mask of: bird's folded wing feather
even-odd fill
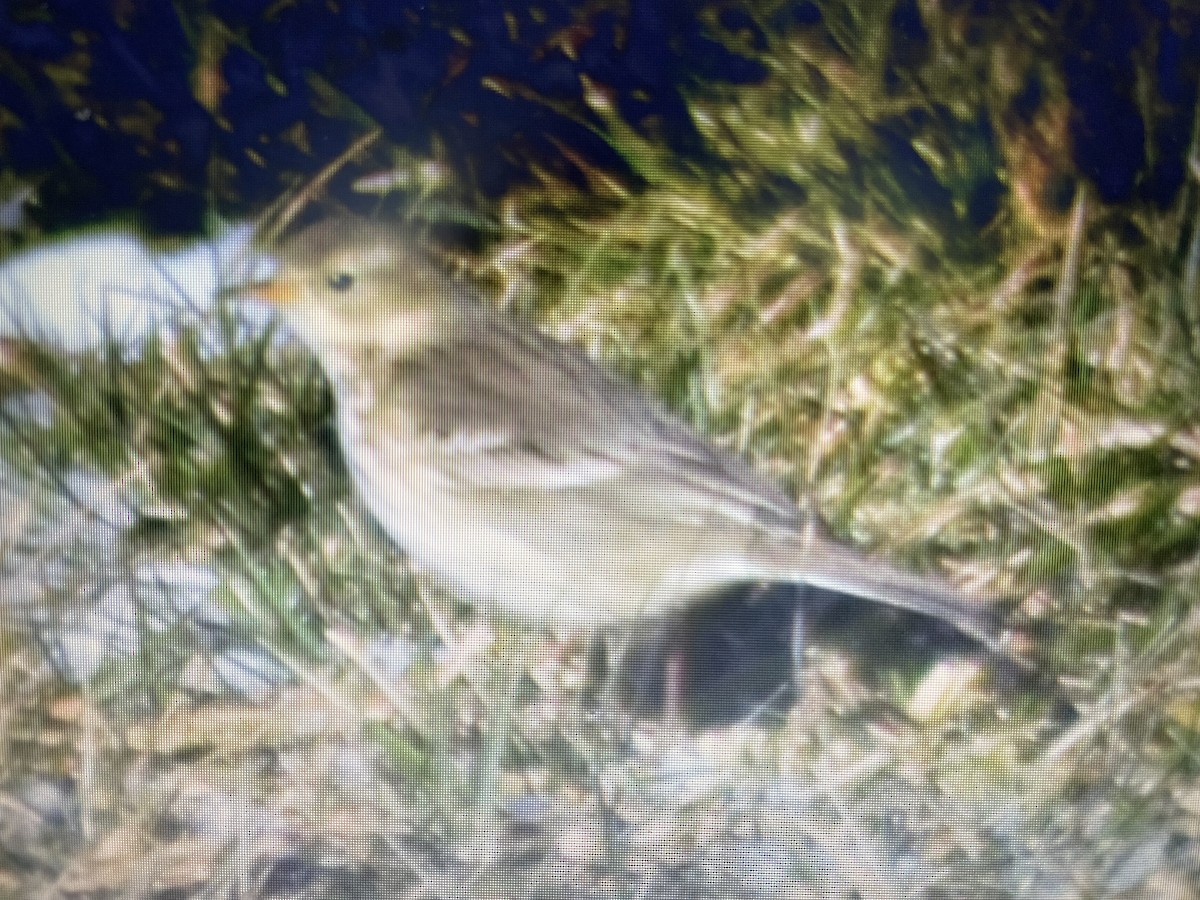
[[[478,319],[462,331],[455,343],[432,349],[417,359],[397,364],[388,389],[396,391],[391,408],[426,449],[433,446],[455,481],[486,491],[571,490],[606,485],[623,492],[664,519],[736,523],[770,529],[795,530],[799,513],[785,494],[738,457],[715,446],[630,383],[613,376],[579,350],[520,327],[500,316],[476,311]]]

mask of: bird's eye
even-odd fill
[[[333,290],[339,292],[344,292],[350,289],[354,283],[354,276],[346,272],[337,272],[328,276],[326,280],[329,287]]]

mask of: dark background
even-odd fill
[[[622,117],[645,133],[660,137],[683,159],[705,155],[684,105],[686,93],[707,84],[755,82],[766,74],[754,51],[766,48],[769,35],[807,35],[834,42],[826,3],[559,2],[391,2],[387,0],[223,0],[168,3],[155,0],[9,0],[0,5],[0,167],[39,188],[35,221],[49,229],[134,210],[148,228],[158,232],[195,232],[206,211],[249,214],[316,171],[372,125],[380,126],[387,140],[421,154],[435,149],[474,190],[494,197],[528,176],[532,163],[570,175],[580,159],[621,172],[625,163],[592,126],[600,124],[582,101],[581,74],[614,91]],[[1051,0],[1031,4],[1056,33],[1049,43],[1071,96],[1071,152],[1076,168],[1106,202],[1137,199],[1163,205],[1177,194],[1191,137],[1200,44],[1196,3],[1161,0]],[[887,64],[892,78],[926,59],[931,45],[916,0],[901,0],[891,11]],[[1011,19],[1013,3],[951,1],[940,5],[971,24],[970,40],[985,41]],[[1012,116],[1031,115],[1040,103],[1039,85],[1031,82],[1013,105]],[[1153,117],[1138,102],[1139,72],[1154,77]],[[747,37],[745,54],[714,37],[714,27]]]

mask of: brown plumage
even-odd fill
[[[334,388],[339,437],[355,486],[373,515],[423,572],[474,600],[536,620],[597,625],[662,614],[721,586],[758,579],[813,584],[939,617],[994,647],[1001,637],[985,604],[967,601],[959,589],[938,576],[910,574],[808,526],[792,499],[740,458],[714,444],[633,385],[611,373],[582,353],[481,302],[470,287],[445,275],[397,229],[360,220],[334,219],[308,229],[275,250],[275,276],[245,289],[243,298],[270,303],[318,357]]]

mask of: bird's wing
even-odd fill
[[[796,529],[798,513],[789,497],[739,458],[713,444],[631,384],[614,376],[581,352],[494,315],[463,331],[456,341],[397,365],[388,387],[396,392],[390,407],[428,446],[432,445],[456,482],[484,490],[577,490],[608,486],[622,491],[667,520],[724,518],[760,527]]]

